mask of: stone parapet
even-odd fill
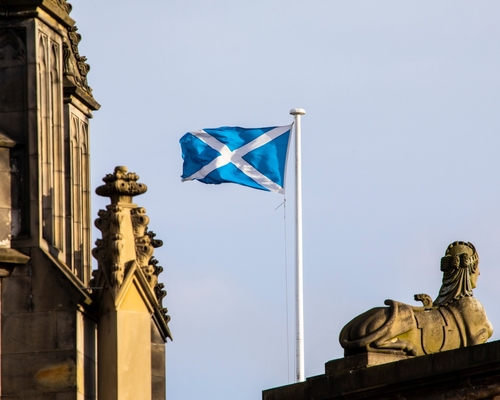
[[[377,354],[371,360],[373,366],[367,365],[366,360],[360,360],[359,355],[326,362],[325,374],[312,377],[303,382],[275,388],[263,391],[263,400],[306,400],[319,399],[323,400],[358,399],[400,399],[411,400],[448,399],[487,400],[500,399],[500,340],[489,343],[417,357],[413,357],[380,365],[373,365],[381,361],[387,362],[391,355],[379,354],[384,360],[377,360]]]

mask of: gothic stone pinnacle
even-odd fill
[[[96,193],[101,196],[110,197],[112,204],[123,203],[131,203],[133,196],[139,195],[144,193],[148,190],[146,185],[138,182],[139,176],[133,172],[129,172],[126,166],[116,166],[113,174],[107,174],[102,180],[106,183],[100,186],[96,189]]]

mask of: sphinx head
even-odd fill
[[[442,306],[464,297],[473,296],[472,289],[476,287],[477,280],[479,273],[479,258],[475,248],[471,243],[467,242],[457,241],[449,245],[444,256],[441,260],[441,270],[443,273],[443,282],[438,297],[434,302],[434,306]]]

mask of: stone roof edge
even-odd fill
[[[301,400],[310,399],[309,395],[321,398],[336,399],[353,398],[374,398],[378,399],[387,398],[387,393],[394,393],[399,390],[405,392],[424,387],[439,387],[461,378],[468,379],[500,372],[500,340],[482,344],[396,361],[360,369],[354,369],[337,373],[327,373],[308,378],[303,382],[267,389],[262,392],[263,400],[279,400],[292,399]],[[331,360],[327,364],[341,360]]]
[[[88,306],[92,305],[93,301],[90,295],[86,290],[83,283],[72,273],[68,267],[64,265],[47,251],[41,247],[39,248],[46,257],[58,268],[73,285],[81,295],[83,298],[83,305]]]
[[[3,0],[0,4],[0,18],[32,18],[37,16],[37,10],[39,7],[48,13],[60,23],[66,26],[75,26],[75,21],[68,15],[72,8],[72,6],[64,0]]]
[[[146,295],[149,303],[153,310],[154,321],[159,329],[164,340],[166,341],[166,338],[173,340],[170,330],[168,326],[168,319],[166,322],[164,315],[162,314],[162,310],[157,298],[154,292],[149,284],[147,279],[143,271],[137,266],[137,262],[134,262],[135,266],[133,273],[138,279],[141,285],[142,289]]]
[[[0,132],[0,147],[4,147],[10,148],[14,147],[17,143],[6,134],[1,131]]]

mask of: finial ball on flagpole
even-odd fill
[[[302,115],[306,114],[306,111],[303,109],[299,108],[295,108],[291,110],[290,109],[290,114],[293,115]]]

